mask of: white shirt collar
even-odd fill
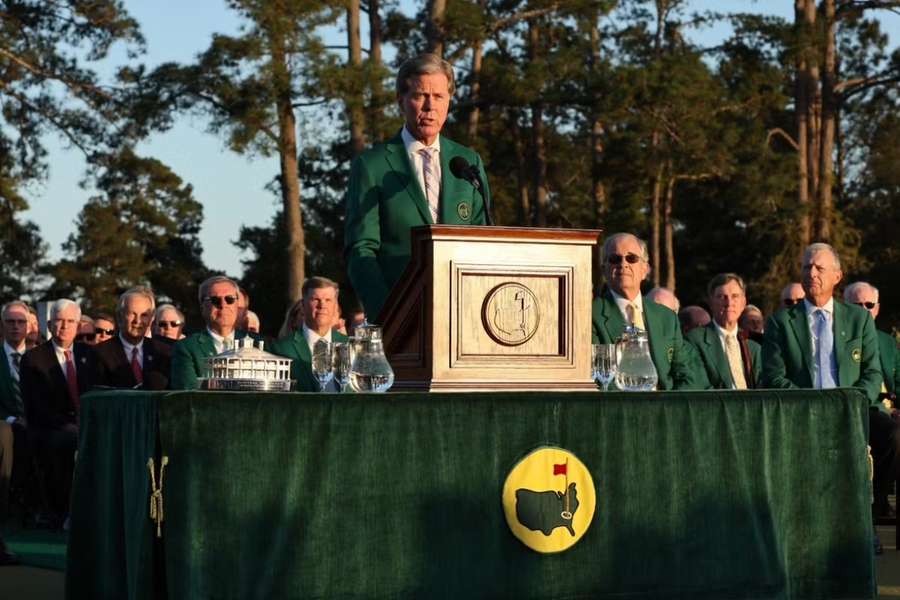
[[[303,335],[306,340],[310,350],[312,352],[314,345],[319,339],[323,339],[330,344],[332,341],[332,332],[331,328],[325,336],[319,336],[316,332],[312,330],[304,323],[302,326]]]
[[[739,329],[737,325],[730,331],[725,329],[721,326],[714,320],[712,322],[714,325],[720,338],[724,340],[728,336],[736,337],[738,335]]]
[[[818,307],[811,303],[808,299],[804,298],[804,305],[806,310],[807,316],[811,317],[815,311],[821,309],[825,311],[830,318],[833,314],[834,306],[834,299],[833,297],[828,300],[824,306]]]
[[[207,331],[213,339],[214,345],[217,353],[220,354],[225,351],[225,343],[226,339],[233,342],[235,338],[235,334],[233,330],[230,336],[224,337],[214,332],[211,328],[207,327]]]
[[[123,347],[126,357],[129,362],[131,361],[133,352],[135,348],[138,350],[138,359],[142,362],[142,347],[144,339],[142,338],[140,342],[135,345],[128,342],[120,332],[119,337]]]
[[[638,294],[634,299],[630,301],[624,297],[620,295],[610,288],[608,289],[626,321],[628,320],[627,307],[632,304],[635,304],[642,314],[644,315],[642,299],[642,294]]]
[[[430,145],[426,145],[415,139],[405,126],[401,129],[401,137],[408,154],[413,155],[417,155],[418,151],[424,148],[432,148],[439,153],[440,149],[440,135],[438,135]]]
[[[11,361],[11,354],[17,352],[23,356],[26,350],[26,345],[24,339],[20,348],[15,348],[10,345],[8,341],[4,340],[3,344],[5,352],[7,356]]]
[[[51,343],[54,349],[58,362],[63,368],[64,373],[65,369],[66,359],[65,354],[66,350],[64,349],[51,339]],[[72,361],[74,365],[76,363],[74,355],[74,343],[67,350],[72,353]]]

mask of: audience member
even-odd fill
[[[28,306],[19,300],[5,304],[0,311],[0,319],[2,323],[3,342],[0,346],[0,527],[4,524],[8,516],[9,491],[14,477],[14,462],[18,456],[20,464],[28,464],[20,461],[30,456],[27,449],[26,423],[24,406],[20,384],[20,370],[21,360],[26,352],[26,337],[28,329]],[[0,564],[4,564],[4,549],[0,546]]]
[[[592,338],[594,343],[615,343],[621,337],[627,323],[648,332],[651,355],[658,377],[658,389],[704,389],[709,385],[703,368],[693,346],[684,342],[677,316],[671,310],[651,302],[644,302],[640,292],[640,285],[649,273],[649,257],[645,243],[632,234],[621,233],[609,236],[604,244],[601,259],[607,286],[600,296],[594,300],[592,313],[593,329]]]
[[[146,333],[150,328],[155,312],[155,296],[150,288],[139,286],[128,290],[121,295],[117,307],[118,335],[96,346],[96,385],[120,388],[140,388],[148,390],[165,390],[168,386],[171,357],[171,345],[156,338],[147,338]]]
[[[708,312],[700,306],[695,305],[691,305],[685,307],[679,311],[678,316],[683,336],[695,328],[704,327],[711,322],[711,318]]]
[[[801,283],[793,282],[784,287],[781,293],[781,307],[789,307],[794,305],[803,301],[805,297],[805,292]]]
[[[252,333],[259,334],[260,330],[260,321],[258,316],[255,312],[247,310],[246,315],[245,314],[246,330]]]
[[[86,315],[82,315],[81,320],[80,318],[77,334],[76,332],[75,342],[79,342],[91,345],[96,345],[94,320],[90,317]]]
[[[751,389],[757,387],[761,368],[761,349],[760,345],[739,335],[738,321],[746,305],[745,285],[741,277],[733,273],[726,273],[715,276],[707,286],[708,299],[713,321],[705,327],[692,329],[685,337],[697,348],[712,387],[718,389]]]
[[[116,332],[114,318],[110,315],[106,313],[99,313],[94,320],[95,341],[98,344],[113,338]]]
[[[313,374],[311,365],[313,349],[321,340],[328,343],[337,342],[348,342],[348,337],[332,329],[338,304],[339,286],[333,281],[323,277],[313,277],[306,280],[302,287],[302,308],[303,322],[301,327],[288,336],[278,340],[272,344],[271,352],[292,359],[292,375],[298,391],[319,391],[319,385]],[[337,383],[332,380],[326,391],[338,391]]]
[[[157,307],[153,327],[153,335],[170,340],[178,340],[184,338],[183,331],[185,321],[183,313],[171,304],[162,304]]]
[[[644,295],[644,298],[651,301],[668,308],[678,315],[680,308],[680,302],[673,292],[664,287],[653,287],[648,293]]]
[[[237,319],[236,328],[241,330],[248,331],[248,326],[247,315],[250,304],[250,297],[245,288],[238,286],[238,294]]]
[[[751,339],[761,345],[762,344],[764,329],[764,316],[761,310],[755,305],[748,304],[742,313],[739,319],[738,324],[745,338]]]
[[[38,345],[41,341],[41,336],[38,317],[36,311],[32,306],[28,305],[28,331],[26,335],[26,348],[29,350]]]
[[[206,359],[234,347],[234,341],[248,336],[245,331],[236,329],[238,313],[237,306],[239,292],[237,283],[225,276],[213,276],[201,283],[198,292],[198,298],[201,308],[201,313],[206,326],[203,330],[176,342],[172,354],[170,385],[171,389],[198,389],[200,379],[206,375]],[[250,334],[251,338],[256,339],[256,335]]]
[[[285,313],[285,317],[279,330],[277,336],[279,340],[290,336],[301,327],[304,321],[303,306],[303,298],[301,297],[292,304]]]
[[[63,299],[53,303],[50,310],[50,340],[27,352],[21,361],[20,378],[28,429],[29,441],[44,469],[48,486],[48,500],[57,524],[61,524],[68,511],[68,502],[71,485],[74,455],[77,445],[80,396],[90,389],[95,368],[93,347],[74,342],[81,314],[79,306],[71,300]]]

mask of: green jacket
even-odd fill
[[[805,303],[802,302],[779,311],[769,317],[764,333],[763,356],[763,382],[766,387],[777,388],[814,388],[814,371],[813,350]],[[845,304],[835,300],[833,320],[834,334],[834,349],[837,365],[839,387],[860,387],[873,404],[877,399],[882,385],[882,376],[876,330],[870,314],[858,306]]]
[[[364,152],[352,164],[346,200],[345,250],[349,279],[372,322],[377,318],[391,290],[408,264],[411,254],[411,228],[419,226],[433,224],[425,195],[415,175],[399,132],[395,137]],[[440,207],[442,224],[470,225],[485,224],[483,199],[470,183],[454,176],[449,167],[450,160],[459,155],[478,168],[484,185],[484,194],[489,200],[490,194],[482,161],[476,152],[441,136],[440,143],[441,178]]]
[[[2,338],[0,340],[0,419],[4,420],[9,417],[13,416],[24,418],[25,414],[21,391],[18,397],[15,393],[14,382],[9,364],[9,359],[6,353]]]
[[[733,389],[734,382],[730,367],[717,330],[714,323],[710,322],[707,326],[694,328],[685,335],[686,339],[696,348],[704,367],[711,386],[716,389]],[[747,344],[750,354],[753,381],[756,387],[760,387],[761,365],[761,346],[757,342],[748,339]]]
[[[269,347],[269,351],[280,356],[292,359],[291,370],[291,376],[295,381],[294,391],[313,392],[319,392],[319,384],[312,371],[311,361],[312,357],[302,327],[290,335],[273,342]],[[332,342],[348,342],[348,337],[336,331],[332,331]]]
[[[682,389],[693,390],[709,388],[709,383],[696,351],[692,345],[684,342],[677,315],[668,308],[643,299],[643,314],[649,340],[651,357],[658,374],[658,390]],[[614,343],[622,336],[626,323],[609,290],[605,290],[601,295],[594,300],[592,308],[592,343]]]
[[[885,386],[888,392],[893,393],[900,391],[900,350],[898,350],[897,340],[891,334],[878,330],[877,333],[879,342],[880,354],[880,360],[883,376]]]
[[[205,330],[191,335],[175,343],[172,354],[169,387],[174,390],[191,390],[200,388],[198,380],[206,376],[206,359],[217,354],[212,336]],[[235,331],[235,339],[241,339],[249,336],[257,342],[260,338],[254,334],[241,331]]]

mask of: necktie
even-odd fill
[[[818,368],[816,387],[820,389],[833,388],[837,386],[832,373],[833,333],[831,328],[825,311],[821,309],[815,311],[816,337],[816,361]]]
[[[72,353],[69,349],[64,351],[66,362],[65,372],[69,394],[76,411],[80,408],[80,400],[77,376],[73,359]]]
[[[21,393],[20,380],[20,366],[21,354],[18,352],[11,352],[15,374],[12,378],[12,388],[14,400],[16,407],[16,415],[24,415],[24,406]]]
[[[439,167],[435,155],[436,150],[433,148],[424,148],[418,151],[422,156],[426,198],[428,202],[430,214],[434,223],[439,223],[439,200],[440,184]]]
[[[645,329],[644,322],[642,317],[642,313],[640,309],[636,303],[633,302],[628,305],[628,315],[632,325],[637,328]]]
[[[142,366],[139,359],[138,352],[138,348],[134,347],[132,352],[131,363],[131,368],[134,375],[135,380],[138,385],[142,384],[143,380],[142,371]]]
[[[743,368],[743,363],[740,350],[737,339],[735,335],[726,334],[725,339],[726,354],[732,376],[734,381],[735,389],[747,389],[746,381]]]
[[[13,361],[13,365],[16,373],[18,375],[20,371],[20,366],[21,354],[18,352],[12,352],[11,355]]]

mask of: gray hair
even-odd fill
[[[826,251],[832,255],[835,269],[841,270],[841,265],[839,256],[835,249],[829,244],[821,242],[817,242],[811,244],[805,248],[803,255],[803,263],[814,254],[819,252]]]
[[[0,318],[4,318],[9,310],[16,306],[20,306],[28,313],[30,308],[24,301],[18,300],[14,300],[4,304],[0,310]]]
[[[409,80],[416,77],[438,73],[442,73],[447,77],[449,93],[452,95],[455,90],[455,79],[452,66],[446,61],[437,55],[425,53],[406,60],[400,67],[396,80],[396,92],[399,97],[405,94],[409,91]]]
[[[55,320],[60,312],[74,306],[77,311],[76,321],[80,321],[81,317],[81,308],[77,303],[69,299],[60,299],[53,302],[50,307],[50,321]]]
[[[875,298],[875,303],[879,302],[879,291],[875,286],[863,281],[858,281],[847,286],[844,291],[843,296],[845,302],[850,302],[849,297],[858,291],[861,291],[867,289],[871,291]]]
[[[240,291],[239,286],[234,280],[226,276],[221,275],[217,275],[208,278],[201,283],[198,289],[198,302],[203,305],[203,300],[208,296],[209,289],[214,285],[218,283],[227,283],[233,286],[235,292],[235,296],[239,295]]]
[[[761,315],[763,314],[761,310],[755,305],[751,304],[747,304],[743,312],[744,313],[756,312],[760,314]]]
[[[133,296],[142,296],[150,301],[151,305],[151,309],[156,309],[155,296],[151,288],[144,286],[136,286],[127,290],[120,295],[117,307],[117,316],[122,317],[126,309],[128,299]]]
[[[159,320],[161,315],[167,310],[171,310],[175,312],[180,322],[184,323],[185,319],[183,313],[176,307],[173,304],[165,303],[160,305],[156,309],[155,316],[155,320]]]
[[[609,249],[614,243],[622,239],[630,238],[635,240],[639,244],[641,251],[641,259],[645,262],[649,262],[649,253],[647,245],[644,241],[635,235],[630,233],[616,233],[607,237],[602,248],[601,257],[601,263],[605,264]]]
[[[302,298],[305,299],[312,290],[324,288],[335,288],[335,295],[338,296],[340,291],[339,286],[335,281],[321,276],[314,276],[305,280],[302,286],[301,291]]]

